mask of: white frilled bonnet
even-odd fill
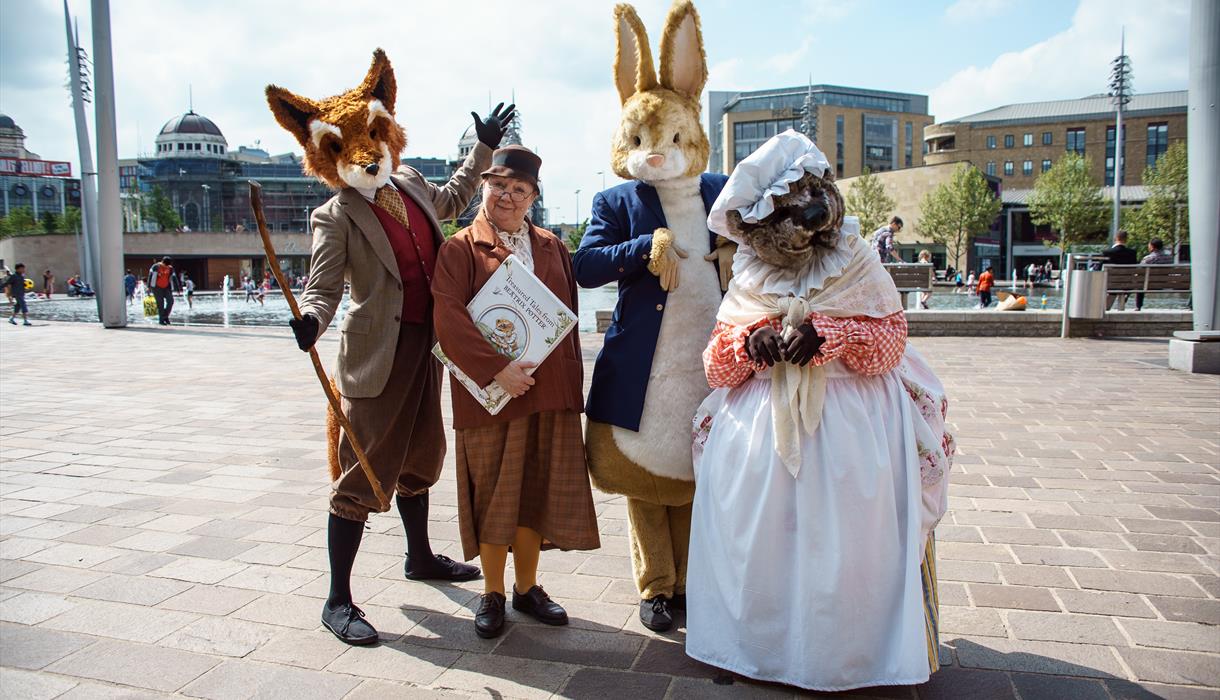
[[[774,212],[774,196],[787,194],[790,183],[797,181],[808,171],[822,178],[831,168],[826,157],[810,139],[795,130],[790,129],[771,138],[736,166],[709,213],[708,226],[710,230],[740,244],[745,243],[728,229],[727,212],[736,208],[746,223],[756,223]]]

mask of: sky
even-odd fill
[[[466,0],[462,2],[335,0],[112,0],[111,7],[120,159],[150,153],[160,126],[187,110],[191,94],[195,111],[215,121],[232,147],[259,145],[273,154],[302,150],[270,115],[262,91],[269,82],[318,99],[353,88],[366,74],[374,47],[384,48],[394,66],[399,88],[396,116],[409,135],[405,156],[455,158],[458,139],[471,122],[470,113],[516,95],[525,144],[540,153],[545,201],[556,222],[587,218],[592,194],[619,181],[609,170],[609,146],[621,109],[612,81],[614,3],[607,0]],[[706,90],[746,90],[823,83],[929,95],[931,112],[939,122],[1012,103],[1073,98],[1105,92],[1109,60],[1117,55],[1123,26],[1137,93],[1187,88],[1189,0],[968,0],[905,2],[898,0],[697,0],[710,73]],[[62,0],[0,0],[0,112],[13,118],[27,135],[26,148],[49,160],[78,161],[67,80],[66,45]],[[649,32],[655,55],[669,0],[644,0],[634,3]],[[88,0],[69,0],[70,11],[78,18],[82,45],[93,55]]]

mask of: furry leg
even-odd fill
[[[659,595],[672,597],[675,591],[676,575],[669,519],[666,507],[637,499],[627,498],[633,573],[642,599],[649,599]]]
[[[364,522],[345,519],[331,513],[328,520],[328,550],[331,577],[329,594],[326,604],[331,610],[353,602],[350,586],[350,579],[355,557],[358,551],[364,527]]]
[[[686,590],[686,581],[688,557],[688,553],[693,506],[693,502],[680,506],[670,506],[666,508],[668,519],[675,570],[675,576],[674,593],[679,594],[684,594]]]

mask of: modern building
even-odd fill
[[[967,161],[989,175],[1001,178],[1006,188],[1030,189],[1039,174],[1047,171],[1064,153],[1073,152],[1083,155],[1091,161],[1094,178],[1098,185],[1113,185],[1115,161],[1115,116],[1113,103],[1107,95],[1095,95],[1079,99],[1012,104],[930,126],[923,131],[927,164]],[[1123,184],[1141,185],[1144,168],[1154,164],[1171,143],[1186,139],[1187,91],[1135,94],[1124,111],[1125,142],[1122,163]]]
[[[43,160],[38,154],[25,149],[25,133],[10,116],[0,114],[0,216],[8,216],[13,209],[26,208],[36,220],[48,213],[61,215],[70,207],[80,208],[80,180],[72,177],[70,162]]]
[[[708,91],[708,133],[711,143],[710,172],[728,173],[743,159],[771,137],[790,128],[800,131],[810,137],[830,157],[838,177],[853,177],[866,170],[881,172],[923,165],[922,141],[924,129],[935,121],[928,111],[928,97],[922,95],[828,85],[810,85],[743,92]]]

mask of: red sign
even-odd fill
[[[61,177],[71,177],[71,163],[65,162],[11,158],[0,158],[0,175],[15,175]]]

